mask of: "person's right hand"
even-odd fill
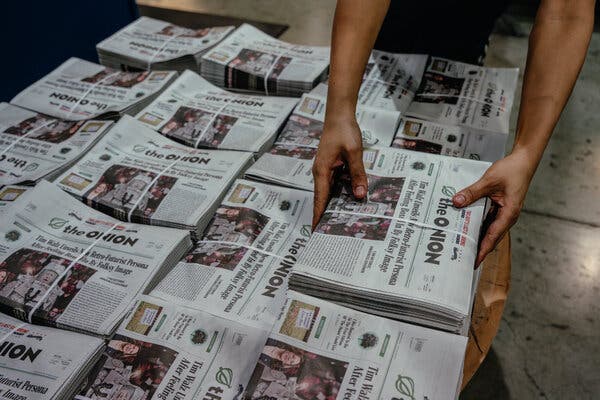
[[[363,163],[362,135],[354,114],[346,117],[338,116],[326,119],[321,139],[313,166],[314,188],[314,202],[312,228],[314,230],[328,203],[334,170],[345,164],[350,174],[353,193],[357,199],[363,199],[367,194],[368,182]]]

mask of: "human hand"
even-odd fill
[[[323,132],[313,166],[314,188],[314,202],[312,228],[314,230],[327,205],[334,171],[345,164],[348,168],[350,175],[353,193],[356,198],[360,200],[366,196],[368,184],[363,162],[362,135],[354,114],[345,117],[339,116],[332,118],[327,118],[325,122]]]
[[[478,266],[483,260],[496,246],[505,234],[516,222],[520,214],[529,185],[538,163],[524,151],[513,151],[511,154],[493,164],[478,181],[457,193],[453,198],[454,205],[460,208],[465,207],[484,197],[490,197],[497,212],[494,219],[489,226],[481,242],[475,265]]]

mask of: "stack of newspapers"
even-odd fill
[[[270,328],[280,312],[284,301],[289,273],[305,246],[310,236],[312,213],[312,194],[305,191],[283,188],[240,179],[236,181],[217,210],[203,237],[187,255],[180,261],[151,294],[172,302],[182,302],[192,307],[237,320],[250,321]]]
[[[200,234],[208,223],[226,190],[252,160],[252,153],[244,152],[193,149],[173,142],[128,116],[124,116],[94,148],[55,181],[58,186],[80,199],[90,206],[121,220],[188,230],[194,235]]]
[[[491,162],[497,161],[504,156],[508,133],[487,131],[458,125],[447,125],[410,117],[406,117],[401,120],[391,147],[434,154],[439,154],[454,157],[466,158]]]
[[[0,392],[6,399],[41,399],[56,400],[72,398],[104,350],[104,341],[99,338],[72,332],[67,332],[53,328],[27,324],[6,315],[0,314],[0,352]]]
[[[243,399],[343,399],[354,400],[377,399],[426,399],[447,400],[456,399],[459,395],[464,355],[467,343],[466,337],[385,319],[343,307],[312,297],[290,291],[286,305],[272,329],[258,359],[244,392]]]
[[[103,136],[111,125],[111,121],[90,120],[84,121],[68,121],[47,116],[5,103],[0,103],[0,186],[16,184],[28,184],[36,182],[43,178],[49,179],[63,172],[79,158]]]
[[[182,71],[187,69],[198,70],[201,57],[209,49],[226,37],[235,27],[230,26],[196,29],[190,29],[175,25],[168,22],[146,17],[141,17],[99,43],[96,47],[101,64],[115,69],[160,70],[173,70]]]
[[[248,95],[229,92],[216,87],[198,75],[190,71],[185,71],[178,79],[147,107],[136,116],[138,120],[165,136],[194,148],[213,148],[250,151],[261,154],[270,147],[298,100],[294,98]]]
[[[464,209],[454,208],[451,198],[458,190],[471,184],[481,177],[490,163],[387,148],[380,148],[371,164],[365,165],[369,181],[368,194],[365,201],[356,201],[342,180],[291,274],[289,284],[292,289],[377,315],[403,320],[455,332],[466,333],[474,295],[473,281],[477,279],[473,269],[476,258],[478,240],[486,206],[483,199]]]
[[[201,75],[216,85],[221,87],[245,91],[258,92],[272,95],[297,97],[304,93],[309,91],[327,78],[329,63],[329,47],[295,45],[278,40],[247,24],[243,24],[225,39],[206,53],[202,58],[201,65]]]
[[[177,71],[162,71],[124,72],[76,58],[71,58],[47,75],[22,91],[10,101],[14,105],[29,109],[50,116],[67,120],[81,120],[100,117],[106,118],[117,117],[125,113],[135,114],[149,103],[177,77]]]
[[[49,182],[42,181],[33,189],[29,190],[3,212],[0,230],[0,261],[2,276],[0,291],[0,311],[28,322],[74,330],[105,337],[111,336],[137,295],[151,290],[192,246],[189,234],[182,230],[123,223],[85,206]]]
[[[408,110],[406,115],[446,124],[465,126],[481,130],[502,133],[508,133],[509,129],[510,115],[515,93],[518,76],[518,68],[490,68],[473,65],[436,57],[429,57],[419,88]]]

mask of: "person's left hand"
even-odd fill
[[[513,151],[511,154],[493,164],[478,181],[457,193],[453,198],[454,206],[461,208],[467,206],[479,199],[487,196],[492,200],[497,212],[495,218],[489,226],[481,242],[475,266],[479,266],[483,260],[495,247],[512,225],[514,225],[519,217],[530,182],[538,163],[530,158],[526,151]]]

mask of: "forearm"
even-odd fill
[[[332,36],[331,57],[327,109],[328,118],[332,116],[339,116],[343,117],[354,116],[357,98],[366,64],[382,24],[389,5],[389,0],[338,0],[334,18]]]
[[[542,156],[544,150],[561,113],[570,95],[584,61],[593,29],[594,19],[594,0],[576,0],[572,1],[556,0],[544,0],[540,5],[529,41],[529,47],[524,79],[516,136],[513,152],[523,152],[531,161],[528,173],[532,176]]]

